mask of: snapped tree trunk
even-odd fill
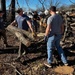
[[[26,31],[27,30],[20,29],[14,26],[10,25],[8,25],[8,27],[6,29],[11,32],[14,33],[15,32],[19,32],[27,36],[31,41],[35,41],[35,39],[30,32]]]
[[[28,47],[29,45],[30,47],[31,42],[22,35],[24,35],[29,36],[30,32],[28,35],[28,32],[18,28],[11,25],[9,25],[6,29],[15,35],[20,41],[21,42]],[[23,33],[23,31],[24,31],[24,32]]]

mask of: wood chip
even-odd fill
[[[56,67],[54,71],[61,74],[69,74],[73,73],[74,69],[72,67],[68,66],[58,66],[60,67]]]

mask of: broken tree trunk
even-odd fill
[[[24,37],[23,35],[23,31],[18,28],[15,27],[11,25],[9,25],[6,29],[15,35],[18,39],[18,41],[19,39],[21,43],[22,42],[25,46],[29,47],[27,46],[30,46],[31,42]],[[25,32],[25,34],[26,34],[26,33]]]
[[[14,26],[13,26],[10,24],[6,29],[11,32],[14,33],[15,32],[19,32],[27,36],[30,40],[35,41],[35,39],[30,32],[26,31],[27,30],[20,29]]]

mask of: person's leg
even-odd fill
[[[63,50],[62,51],[62,47],[60,45],[60,40],[62,36],[63,35],[56,35],[55,38],[55,45],[60,56],[63,63],[66,64],[67,62],[66,57]]]
[[[22,55],[23,55],[27,53],[28,53],[28,49],[25,45],[21,43],[21,51]]]
[[[25,51],[24,46],[25,45],[21,43],[21,54]]]
[[[48,38],[47,45],[47,52],[48,56],[47,61],[48,63],[52,63],[53,59],[52,58],[52,50],[54,42],[54,36],[52,36]]]

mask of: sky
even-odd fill
[[[29,7],[35,10],[36,10],[36,8],[41,6],[38,1],[39,0],[30,0],[29,3]],[[25,1],[26,0],[18,0],[18,2],[20,6],[21,8],[25,8],[28,9],[28,7]],[[59,1],[60,1],[60,6],[63,5],[68,5],[72,4],[69,0],[58,0]],[[9,5],[11,0],[6,0],[6,7],[8,8]],[[71,0],[71,1],[75,3],[75,0]],[[17,5],[15,6],[18,8],[20,7]],[[52,0],[54,1],[52,2],[58,1],[56,0]]]

